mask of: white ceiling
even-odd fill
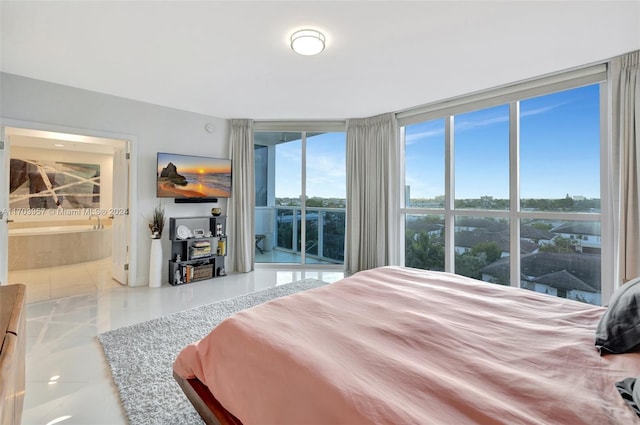
[[[340,119],[370,116],[404,109],[601,61],[640,48],[640,1],[439,1],[285,1],[135,1],[0,1],[1,25],[0,67],[1,71],[222,118],[285,119]],[[327,36],[327,48],[321,55],[310,57],[298,56],[289,49],[288,35],[304,26],[322,30]]]

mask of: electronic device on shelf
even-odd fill
[[[171,248],[171,253],[169,259],[168,278],[170,285],[180,285],[202,280],[209,279],[225,275],[225,257],[227,253],[226,216],[217,216],[210,215],[206,216],[169,217],[169,236]],[[221,234],[214,236],[214,232]]]

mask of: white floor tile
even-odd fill
[[[101,424],[118,425],[127,423],[101,347],[96,337],[100,333],[202,305],[306,278],[315,278],[329,282],[342,278],[343,272],[325,270],[284,270],[275,268],[259,269],[250,273],[232,273],[225,277],[174,287],[166,284],[159,288],[140,287],[136,288],[125,287],[110,279],[111,262],[107,259],[75,266],[44,270],[11,272],[10,279],[20,279],[27,284],[27,327],[26,390],[22,425],[45,424],[57,418],[68,416],[60,425],[84,424]],[[56,383],[48,384],[53,376],[57,376]]]
[[[125,417],[116,392],[109,379],[95,382],[76,382],[72,383],[60,382],[53,384],[46,382],[30,382],[29,389],[25,394],[25,408],[23,412],[22,425],[42,425],[60,417],[69,417],[65,420],[58,423],[62,425],[123,425],[127,424]]]
[[[49,382],[51,377],[58,376],[58,382],[74,382],[97,381],[102,380],[110,374],[107,362],[104,358],[102,349],[98,341],[93,337],[89,339],[68,337],[65,341],[45,342],[36,343],[30,341],[30,353],[27,357],[26,377],[27,381],[38,382]]]

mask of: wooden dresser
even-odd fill
[[[0,286],[0,424],[17,425],[21,423],[25,386],[26,312],[25,306],[26,302],[25,286],[21,284],[15,284],[6,286]]]

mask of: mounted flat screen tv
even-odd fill
[[[157,152],[157,198],[173,198],[177,200],[191,200],[195,201],[216,198],[229,198],[231,194],[231,160],[227,159]]]

